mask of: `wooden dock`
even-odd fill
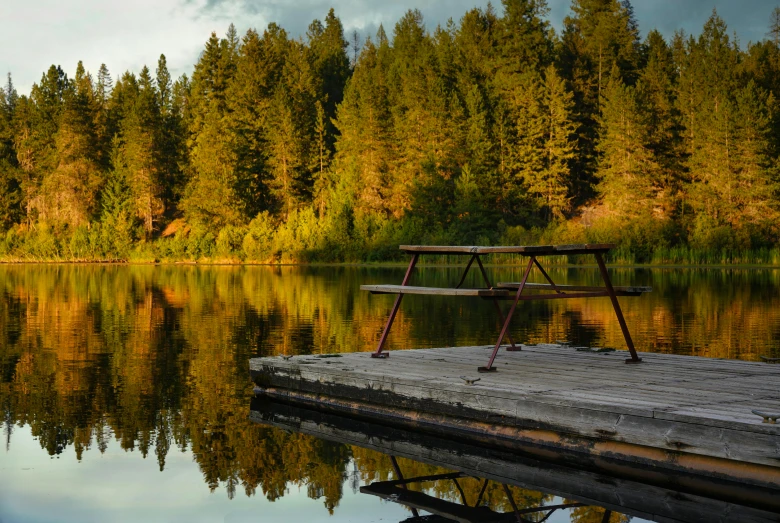
[[[643,364],[624,365],[625,352],[590,352],[559,345],[524,346],[520,352],[503,352],[497,362],[498,372],[479,374],[476,370],[493,347],[463,347],[396,351],[386,360],[371,359],[367,353],[258,358],[250,361],[251,374],[261,394],[293,403],[405,427],[445,437],[496,447],[531,444],[562,452],[614,459],[668,471],[679,471],[780,490],[780,424],[768,423],[753,411],[772,416],[780,410],[780,365],[645,353]]]

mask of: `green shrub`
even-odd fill
[[[239,258],[243,255],[242,248],[243,239],[246,233],[246,228],[228,225],[221,229],[216,238],[216,255],[224,257],[235,257]]]
[[[215,238],[214,234],[201,226],[197,226],[192,228],[188,236],[186,244],[186,252],[190,259],[195,260],[212,257],[216,249]]]
[[[243,238],[241,246],[244,259],[259,262],[266,262],[274,255],[273,246],[273,240],[275,233],[275,229],[268,211],[264,211],[256,216],[250,223],[247,231]]]

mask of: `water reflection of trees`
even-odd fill
[[[125,449],[137,449],[145,458],[152,452],[163,470],[170,448],[191,449],[210,488],[225,485],[231,497],[238,490],[277,499],[291,483],[306,486],[311,497],[323,498],[331,511],[338,503],[351,462],[364,480],[386,479],[392,468],[381,455],[255,425],[247,419],[249,358],[258,355],[367,350],[375,346],[390,302],[358,291],[361,283],[397,281],[404,269],[103,266],[46,266],[0,267],[0,379],[0,398],[7,439],[16,425],[27,424],[46,451],[53,455],[72,445],[79,459],[87,449],[104,450],[112,438]],[[777,349],[780,312],[779,271],[730,270],[726,271],[614,271],[616,283],[652,284],[657,290],[641,298],[622,301],[638,346],[647,350],[750,359]],[[435,346],[490,342],[496,333],[492,308],[469,302],[433,298],[405,301],[391,336],[391,349],[412,343]],[[541,343],[570,336],[592,343],[622,347],[622,338],[608,300],[533,303],[518,319],[515,339]],[[553,270],[560,283],[597,283],[597,271]],[[424,268],[419,278],[427,285],[458,277],[453,270]],[[500,509],[504,494],[490,490],[488,499]],[[515,498],[538,504],[535,494],[517,492]],[[513,272],[502,268],[499,279],[514,279]],[[455,497],[453,491],[436,494]]]

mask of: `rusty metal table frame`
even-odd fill
[[[589,244],[585,245],[511,246],[484,247],[458,246],[400,246],[401,250],[412,256],[401,285],[407,286],[420,255],[470,255],[471,257],[455,290],[463,284],[475,260],[489,290],[494,290],[480,257],[490,254],[517,254],[528,258],[522,278],[513,297],[490,296],[486,298],[493,300],[502,325],[499,336],[486,366],[477,368],[481,372],[497,371],[493,364],[505,337],[511,342],[506,351],[520,351],[507,332],[519,301],[526,301],[596,297],[609,297],[613,307],[631,357],[626,359],[625,363],[639,363],[643,360],[638,356],[617,298],[617,293],[610,279],[603,257],[614,245],[610,244]],[[597,263],[604,287],[582,287],[585,291],[568,293],[558,287],[536,257],[557,255],[593,255]],[[530,272],[535,265],[556,294],[523,294]],[[404,293],[398,293],[375,352],[370,355],[374,358],[388,358],[388,353],[383,351],[390,330],[400,306]],[[513,299],[512,305],[505,318],[498,303],[498,299]]]
[[[394,455],[388,454],[395,474],[395,479],[371,483],[360,488],[360,492],[373,495],[406,506],[411,509],[414,521],[421,521],[419,509],[453,520],[468,522],[484,521],[530,523],[534,521],[543,522],[550,518],[556,511],[589,506],[580,502],[566,502],[559,504],[534,507],[520,508],[506,483],[500,483],[512,510],[504,513],[495,512],[483,504],[483,499],[489,480],[468,475],[462,472],[453,472],[405,478]],[[409,484],[422,484],[438,481],[452,481],[460,496],[461,503],[438,498],[421,491],[415,491],[408,488]],[[466,478],[482,479],[480,492],[473,505],[468,503],[466,495],[458,480]],[[608,523],[613,512],[606,508],[601,523]],[[534,516],[533,521],[523,516]]]

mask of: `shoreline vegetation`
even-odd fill
[[[290,266],[313,267],[324,266],[347,267],[407,267],[408,259],[399,251],[398,255],[381,260],[363,261],[318,261],[269,259],[260,261],[243,259],[238,256],[206,257],[198,259],[137,258],[133,259],[67,258],[59,257],[40,259],[31,256],[20,258],[9,256],[0,256],[0,265],[27,264],[81,264],[217,266],[262,266],[271,267]],[[655,251],[652,258],[648,260],[637,261],[632,252],[618,248],[605,256],[611,268],[771,268],[780,267],[780,249],[767,250],[756,252],[724,253],[699,252],[682,249]],[[592,262],[581,256],[540,257],[547,266],[568,267],[597,267]],[[458,267],[463,265],[463,257],[439,256],[428,256],[427,260],[418,261],[418,266],[437,267]],[[526,263],[519,255],[492,255],[484,262],[485,266],[518,266]]]
[[[212,32],[191,75],[172,80],[163,54],[155,67],[112,77],[104,64],[94,77],[79,63],[73,78],[53,64],[27,95],[17,93],[10,76],[0,91],[0,263],[84,262],[238,264],[405,263],[398,244],[497,245],[616,243],[609,264],[651,266],[780,265],[780,7],[770,13],[766,39],[742,44],[714,10],[699,35],[642,33],[629,0],[574,0],[560,33],[551,28],[546,0],[502,0],[499,8],[472,9],[441,27],[427,28],[419,10],[409,10],[388,33],[382,25],[375,35],[346,34],[334,11],[311,23],[305,36],[294,38],[275,23],[240,36],[231,24],[223,38]],[[579,263],[575,257],[556,264]]]

